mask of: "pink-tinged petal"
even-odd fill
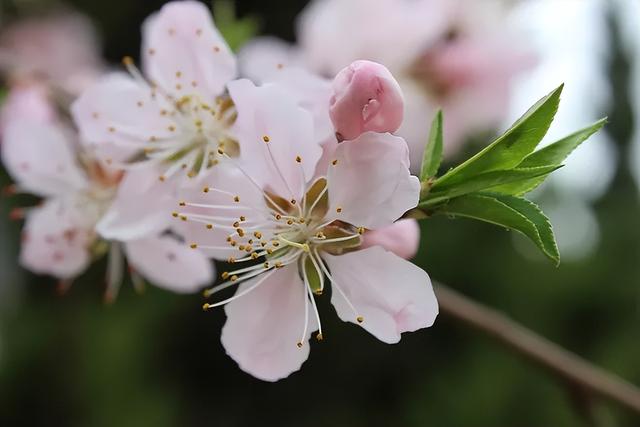
[[[21,20],[3,27],[0,37],[0,68],[18,78],[35,78],[77,95],[90,80],[90,76],[95,77],[103,67],[98,40],[93,26],[89,18],[76,12],[59,12],[54,14]]]
[[[176,125],[167,111],[172,111],[173,107],[160,95],[154,95],[149,87],[122,73],[112,73],[87,89],[72,105],[72,113],[81,135],[83,141],[98,147],[109,146],[109,154],[114,156],[114,160],[124,161],[140,150],[152,139],[165,140],[176,137],[170,129]]]
[[[79,220],[75,206],[70,205],[61,199],[53,199],[48,201],[42,206],[29,211],[23,232],[23,238],[20,256],[20,262],[22,266],[36,273],[43,274],[48,274],[61,279],[71,279],[82,273],[88,266],[90,262],[90,254],[88,248],[93,238],[93,234],[90,228],[86,228]]]
[[[390,224],[418,204],[420,189],[419,179],[409,174],[408,146],[403,139],[392,135],[367,132],[356,139],[339,144],[336,150],[335,159],[329,166],[327,181],[330,206],[327,217],[340,220],[354,225],[374,229]]]
[[[394,73],[407,70],[421,51],[435,41],[447,23],[442,12],[449,0],[403,1],[393,0],[317,0],[310,3],[301,14],[298,24],[298,39],[302,48],[306,63],[315,71],[331,76],[354,61],[360,59],[367,59],[384,64]]]
[[[402,92],[398,83],[388,69],[382,65],[371,61],[360,60],[354,62],[338,73],[333,82],[333,92],[330,102],[330,115],[336,131],[342,139],[354,139],[366,131],[383,132],[394,132],[402,125],[404,110]]]
[[[225,309],[227,321],[222,330],[221,341],[227,352],[238,364],[240,368],[256,377],[266,381],[276,381],[285,377],[298,370],[309,355],[309,339],[311,332],[318,328],[309,308],[309,325],[306,336],[302,337],[305,321],[305,300],[308,296],[295,264],[293,264],[255,278],[240,285],[238,292],[243,292],[256,285],[259,281],[263,281],[259,286],[250,292],[226,304]]]
[[[214,24],[208,8],[202,3],[195,1],[175,1],[167,4],[157,13],[149,17],[143,25],[143,50],[144,68],[148,77],[167,92],[177,97],[194,92],[194,88],[200,93],[206,95],[205,102],[212,102],[216,96],[223,92],[226,84],[236,77],[237,71],[236,59]]]
[[[229,84],[229,91],[238,112],[238,118],[235,125],[235,131],[239,138],[242,162],[250,173],[260,184],[286,199],[295,198],[300,201],[306,183],[313,177],[316,165],[322,154],[322,149],[319,143],[314,137],[313,117],[309,112],[298,105],[298,100],[285,88],[276,84],[267,84],[257,87],[247,80],[236,80]]]
[[[167,228],[171,221],[171,213],[175,205],[176,197],[169,183],[160,182],[158,178],[159,174],[154,168],[128,170],[120,183],[116,196],[108,210],[96,225],[96,230],[104,239],[127,241],[156,235]]]
[[[86,178],[78,166],[74,150],[67,136],[59,126],[42,123],[36,120],[16,120],[6,127],[1,148],[3,162],[9,172],[22,189],[37,195],[46,196],[56,196],[85,187],[87,183]]]
[[[420,227],[415,219],[401,219],[391,225],[378,229],[365,232],[363,236],[362,247],[363,249],[374,246],[380,246],[402,258],[406,259],[410,259],[414,257],[418,250],[420,241]]]
[[[11,123],[20,120],[32,120],[41,123],[53,123],[56,118],[56,113],[53,105],[49,102],[47,90],[44,86],[34,83],[28,84],[19,84],[12,87],[4,101],[0,115],[0,133]]]
[[[195,293],[212,281],[214,277],[213,264],[200,252],[192,249],[170,236],[162,236],[130,241],[125,243],[124,247],[129,264],[142,276],[156,286],[178,293]]]
[[[246,228],[248,233],[255,232],[255,227],[249,231],[248,227],[253,227],[259,224],[265,224],[271,219],[267,213],[267,208],[263,193],[242,173],[232,165],[226,162],[222,162],[211,170],[210,174],[203,181],[203,186],[194,189],[183,190],[174,204],[173,210],[177,216],[172,223],[172,229],[185,238],[187,244],[197,244],[198,248],[209,257],[220,260],[227,260],[231,257],[238,259],[248,256],[246,252],[240,249],[238,245],[232,246],[228,240],[230,235],[237,239],[233,223],[238,221],[241,227]],[[184,201],[189,204],[201,204],[212,207],[207,208],[190,206],[179,206],[178,201]],[[271,235],[261,226],[264,241],[269,241]]]
[[[296,47],[286,42],[275,37],[266,36],[256,38],[243,45],[238,55],[239,65],[241,76],[249,79],[258,84],[272,82],[283,69],[301,66],[300,55]]]
[[[356,315],[341,294],[333,289],[331,300],[340,318],[344,321],[358,324],[357,317],[362,316],[363,320],[361,326],[380,340],[386,343],[397,343],[401,337],[401,333],[415,331],[419,329],[429,327],[433,324],[438,313],[438,304],[428,274],[413,264],[378,246],[338,256],[323,254],[333,278],[341,288],[357,312]]]

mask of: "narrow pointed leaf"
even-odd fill
[[[559,261],[559,254],[551,226],[547,218],[536,205],[524,199],[511,196],[505,196],[489,194],[472,194],[454,199],[438,212],[457,217],[466,217],[490,223],[520,232],[532,240],[541,251],[557,265]]]
[[[438,181],[450,184],[460,182],[481,173],[497,170],[515,168],[535,149],[547,132],[557,110],[563,86],[562,84],[548,95],[541,99],[513,124],[511,128],[491,144],[471,158],[442,176]]]
[[[552,172],[561,167],[553,165],[528,168],[519,168],[508,170],[486,172],[471,178],[456,185],[439,185],[437,181],[425,200],[421,204],[431,205],[436,204],[442,201],[467,194],[484,190],[489,190],[493,191],[494,187],[512,184],[516,185],[520,182],[527,182],[533,179],[545,177]]]
[[[559,165],[583,142],[603,127],[606,122],[606,118],[598,121],[592,125],[578,131],[547,146],[527,156],[517,168],[527,168],[536,167],[544,165]],[[536,188],[545,181],[546,176],[541,176],[525,181],[514,182],[492,189],[492,191],[505,194],[520,195],[526,194]]]
[[[437,174],[443,155],[443,115],[441,110],[438,110],[432,122],[430,132],[428,143],[425,149],[422,162],[420,180],[423,182]]]

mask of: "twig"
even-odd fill
[[[595,366],[577,355],[566,350],[492,309],[473,301],[450,288],[444,285],[435,283],[435,289],[441,312],[451,317],[491,336],[521,355],[546,368],[560,377],[590,394],[614,401],[640,415],[640,389],[615,375]]]

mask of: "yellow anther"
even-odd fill
[[[226,272],[224,272],[221,274],[221,278],[224,280],[228,279],[229,275],[229,273],[225,271]]]
[[[364,322],[364,318],[362,316],[358,316],[356,319],[358,323],[362,323]]]
[[[239,217],[240,221],[244,222],[245,220],[246,222],[246,218],[245,216],[241,216]]]
[[[205,193],[208,193],[210,189],[208,186],[206,186],[203,188],[203,192]]]
[[[218,148],[217,151],[219,155],[224,155],[224,150],[222,148]]]
[[[266,143],[270,142],[270,137],[266,135],[262,137],[263,141]]]
[[[115,127],[111,126],[109,128],[108,126],[108,131],[111,133],[115,132],[116,128],[115,130]]]
[[[183,215],[181,215],[180,218],[181,220],[186,222],[187,220],[187,216]]]
[[[294,199],[291,199],[290,202],[293,206],[294,205],[298,202]]]
[[[126,66],[130,66],[134,64],[134,61],[132,57],[130,56],[124,56],[122,59],[122,63]]]
[[[245,233],[243,229],[239,228],[238,227],[237,232],[240,237],[244,237]]]
[[[166,179],[167,178],[163,175],[161,175],[158,177],[161,182],[164,182]]]
[[[277,220],[279,220],[283,217],[279,214],[275,214],[275,219]]]
[[[168,125],[168,129],[170,132],[174,132],[176,129],[176,127],[174,125],[170,125],[169,127]]]
[[[275,263],[275,267],[278,268],[282,268],[283,266],[282,262],[279,261]]]
[[[238,248],[240,251],[244,251],[245,250],[245,246],[243,245],[239,245]]]
[[[195,243],[192,243],[190,246],[191,249],[195,249],[199,246]]]
[[[335,159],[331,162],[333,166],[337,165],[338,161],[339,160]]]
[[[234,282],[238,280],[238,276],[236,275],[234,275],[230,277],[230,279],[233,283]]]
[[[237,245],[237,241],[233,240],[231,240],[230,245],[234,247]]]
[[[180,201],[179,204],[179,206],[183,206],[182,207],[186,206],[186,202],[182,201]]]
[[[316,340],[318,341],[322,341],[323,339],[323,335],[322,333],[318,333],[316,336]]]
[[[301,156],[297,155],[299,156],[296,156],[296,159],[295,159],[297,163],[301,163],[302,159]]]
[[[239,196],[234,196],[233,200],[237,203],[241,201],[240,200]]]
[[[318,290],[314,291],[314,294],[318,296],[321,296],[323,294],[323,290],[321,289],[316,289]]]
[[[259,257],[258,253],[254,252],[252,253],[251,254],[251,258],[253,259],[257,259]]]
[[[234,228],[238,228],[240,225],[239,221],[235,221],[232,225]]]
[[[175,75],[177,79],[178,78],[181,78],[182,76],[182,72],[180,71],[176,71]]]
[[[144,105],[142,101],[137,101],[136,105],[139,107],[143,107],[143,105]]]
[[[228,263],[232,264],[236,262],[236,261],[234,257],[229,257],[227,261]]]
[[[337,213],[341,213],[342,212],[342,208],[341,207],[337,207],[336,210]]]
[[[213,229],[213,224],[206,224],[206,228],[210,230]]]
[[[274,247],[277,247],[281,244],[277,241],[273,241],[272,244]]]
[[[297,342],[297,344],[296,344],[298,348],[302,348],[303,347],[303,343],[301,342]]]
[[[357,230],[358,234],[362,235],[363,233],[364,235],[365,229],[364,227],[363,227],[358,227]]]
[[[258,231],[257,231],[253,233],[254,237],[257,237],[255,238],[261,239],[262,237],[262,233]]]
[[[211,305],[207,303],[204,303],[202,307],[203,311],[208,311],[211,307]]]
[[[230,236],[228,236],[226,240],[227,242],[231,242],[232,241],[232,237]]]
[[[263,265],[264,268],[266,269],[270,268],[270,266],[269,262],[265,262]]]
[[[178,212],[172,212],[172,216],[176,218],[179,216]]]
[[[252,247],[250,246],[246,246],[245,250],[247,253],[251,253],[252,251]]]
[[[293,223],[293,220],[289,219],[288,221],[287,219],[287,224],[290,225],[294,224]]]
[[[269,248],[267,249],[266,250],[267,254],[271,255],[273,252],[273,250]]]

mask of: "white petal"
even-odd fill
[[[302,66],[297,49],[292,45],[275,37],[267,36],[255,38],[244,45],[238,55],[239,63],[242,76],[247,78],[259,84],[273,81],[274,77],[283,69],[292,66]]]
[[[243,296],[225,305],[227,321],[222,331],[221,341],[227,352],[239,365],[241,369],[258,378],[268,381],[275,381],[285,377],[298,370],[309,355],[309,347],[308,340],[311,332],[318,329],[309,309],[309,326],[307,334],[302,341],[302,347],[298,347],[304,327],[305,301],[307,294],[303,283],[299,276],[297,267],[293,264],[277,270],[254,290]],[[242,292],[264,279],[263,275],[241,284],[237,292]]]
[[[388,343],[395,343],[399,341],[403,332],[408,332],[431,326],[434,322],[438,312],[438,306],[428,274],[413,264],[378,246],[338,256],[323,255],[333,277],[357,310],[356,315],[337,290],[332,288],[332,302],[341,320],[358,324],[356,316],[364,316],[362,327],[382,341]]]
[[[238,112],[238,118],[235,125],[235,129],[239,137],[242,162],[259,183],[269,188],[277,194],[287,199],[294,197],[299,200],[304,190],[304,183],[311,179],[322,152],[319,142],[315,141],[313,119],[312,115],[298,105],[298,100],[284,88],[275,84],[267,84],[257,87],[247,80],[238,80],[229,84],[229,91]],[[295,161],[299,155],[301,162]]]
[[[55,125],[43,123],[33,120],[17,120],[6,127],[1,148],[3,161],[9,172],[22,188],[37,195],[45,196],[60,195],[72,190],[82,188],[86,185],[86,179],[76,163],[77,159],[71,143],[61,129]]]
[[[403,139],[389,134],[366,132],[353,141],[346,141],[338,145],[335,154],[336,163],[330,165],[327,176],[330,207],[328,218],[334,218],[358,226],[374,229],[390,224],[418,204],[420,189],[419,179],[409,174],[408,146]]]
[[[72,113],[83,140],[99,148],[105,145],[109,147],[109,155],[120,161],[126,160],[147,144],[152,137],[160,139],[176,138],[168,127],[176,125],[168,114],[162,115],[163,108],[170,112],[173,108],[160,94],[153,96],[150,87],[122,73],[112,73],[103,78],[84,92],[72,105]]]
[[[201,253],[188,247],[171,236],[163,236],[136,240],[125,243],[125,250],[128,261],[133,268],[146,279],[156,286],[178,293],[191,293],[196,292],[211,282],[214,276],[214,271],[211,262]]]
[[[194,1],[169,2],[157,13],[149,17],[143,25],[143,48],[144,68],[149,78],[170,94],[177,96],[184,95],[183,91],[192,88],[194,81],[199,92],[207,95],[205,102],[212,102],[214,97],[222,93],[226,84],[237,75],[237,67],[235,57],[215,26],[208,9],[204,4]]]
[[[81,224],[75,210],[61,199],[53,199],[48,201],[43,205],[30,211],[25,224],[20,259],[21,265],[35,273],[48,274],[61,279],[71,279],[82,273],[88,266],[90,262],[90,256],[88,247],[93,238],[92,231]]]
[[[172,191],[171,183],[160,182],[158,172],[152,168],[148,169],[132,170],[128,171],[119,185],[117,194],[109,209],[100,220],[96,227],[96,231],[103,237],[107,239],[126,241],[155,235],[169,227],[171,220],[171,213],[176,203],[177,197]]]

